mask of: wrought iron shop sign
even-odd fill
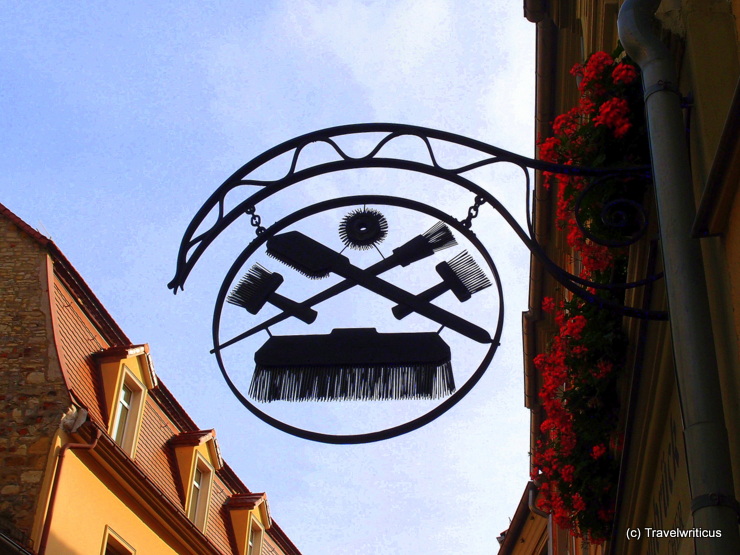
[[[227,228],[247,219],[254,233],[226,273],[216,300],[212,327],[214,356],[231,391],[248,410],[270,425],[298,437],[328,443],[365,443],[398,436],[427,424],[454,406],[477,384],[492,361],[502,334],[504,307],[502,282],[489,250],[472,227],[484,207],[500,217],[561,285],[585,300],[629,316],[654,319],[666,316],[625,306],[596,294],[599,288],[625,289],[650,283],[655,275],[638,282],[599,285],[567,272],[549,259],[534,237],[530,214],[530,169],[593,177],[581,197],[613,180],[650,180],[646,167],[606,170],[560,166],[526,158],[465,137],[431,129],[393,124],[360,124],[327,129],[298,137],[270,149],[243,166],[210,196],[187,228],[179,250],[176,275],[168,286],[175,291],[181,288],[203,253]],[[266,413],[265,404],[274,402],[379,401],[389,400],[437,400],[432,409],[399,425],[368,433],[330,434],[297,427]],[[365,193],[331,197],[284,213],[279,212],[307,194],[293,191],[305,182],[343,172],[379,169],[410,173],[453,188],[456,198],[467,199],[463,213],[458,202],[445,207],[445,194],[415,195],[410,187],[400,187],[392,194]],[[583,226],[589,239],[611,245],[628,245],[641,237],[647,226],[645,211],[636,199],[610,198],[604,201],[598,225]],[[527,221],[525,229],[489,190],[476,182],[470,174],[503,162],[520,168],[525,181]],[[481,358],[464,383],[456,383],[456,351],[478,350]],[[404,139],[420,142],[424,156],[387,155],[387,151]],[[450,148],[464,151],[472,161],[452,168],[440,162]],[[253,360],[237,357],[237,370],[228,371],[227,355],[241,345]],[[363,145],[364,153],[350,156],[347,140]],[[383,313],[382,326],[369,324],[367,316]],[[471,304],[487,307],[474,318],[469,317]],[[277,167],[278,177],[263,175]],[[274,221],[268,225],[263,219],[268,212]],[[309,149],[322,146],[320,155]]]

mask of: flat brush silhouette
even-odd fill
[[[469,300],[472,295],[490,286],[490,282],[481,268],[467,251],[463,251],[448,262],[441,262],[435,268],[443,281],[416,296],[419,300],[431,301],[449,290],[462,302]],[[409,315],[413,311],[404,305],[396,305],[392,310],[395,317],[400,320]]]

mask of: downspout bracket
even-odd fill
[[[691,510],[692,516],[697,510],[711,506],[724,506],[733,509],[738,516],[738,521],[740,524],[740,504],[733,496],[716,493],[701,495],[692,499],[691,506]]]
[[[657,83],[649,87],[645,88],[644,93],[644,99],[647,103],[648,98],[653,94],[657,92],[665,91],[672,92],[678,95],[682,102],[682,105],[685,99],[681,94],[678,87],[670,81],[659,80]]]

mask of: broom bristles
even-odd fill
[[[472,295],[492,285],[484,272],[467,251],[462,251],[447,262],[442,262],[435,267],[443,281],[428,289],[416,297],[429,301],[434,299],[448,291],[452,291],[461,303],[470,299]],[[392,308],[393,315],[399,320],[404,318],[414,311],[408,306],[399,304]]]
[[[255,263],[242,278],[227,297],[227,302],[245,308],[249,305],[257,294],[261,293],[263,285],[274,274],[258,263]]]
[[[397,400],[420,399],[436,399],[448,396],[456,390],[450,361],[435,365],[391,366],[384,365],[368,366],[351,366],[317,367],[313,366],[282,368],[268,367],[257,364],[248,394],[257,401],[266,402],[281,400],[294,402],[299,401]]]
[[[273,258],[290,267],[307,278],[317,280],[327,278],[331,273],[330,269],[318,271],[314,268],[310,268],[306,266],[299,264],[294,260],[285,256],[283,256],[268,249],[266,253],[269,257]]]
[[[264,402],[279,400],[295,401],[409,399],[436,398],[447,395],[455,389],[451,366],[451,353],[449,347],[438,334],[430,332],[396,333],[378,333],[375,328],[334,329],[327,335],[271,336],[263,346],[255,352],[255,368],[249,392],[250,396]]]
[[[428,230],[422,234],[428,242],[434,252],[438,252],[444,249],[457,245],[457,242],[447,225],[442,222],[437,222]]]
[[[463,251],[451,259],[448,264],[453,271],[471,295],[491,286],[491,283],[481,268],[467,251]]]

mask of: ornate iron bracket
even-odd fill
[[[400,435],[429,423],[460,401],[480,379],[490,363],[499,344],[503,321],[503,293],[497,270],[487,250],[471,229],[481,208],[488,205],[506,221],[520,240],[562,286],[588,302],[630,317],[665,320],[668,314],[621,305],[595,293],[597,289],[628,289],[649,284],[662,276],[649,276],[635,282],[606,285],[595,283],[568,272],[550,259],[535,237],[531,214],[531,170],[595,178],[576,203],[578,210],[584,197],[601,184],[617,181],[650,181],[650,170],[647,166],[608,169],[565,166],[532,159],[459,135],[421,127],[396,124],[356,124],[316,131],[287,141],[264,152],[238,170],[215,191],[198,211],[186,230],[178,252],[176,274],[168,285],[175,293],[183,287],[190,273],[204,252],[227,227],[246,214],[256,235],[238,257],[227,274],[218,295],[213,322],[214,353],[226,382],[243,405],[265,422],[285,432],[314,441],[342,444],[377,441]],[[300,429],[282,422],[260,410],[241,393],[226,372],[221,350],[273,325],[289,316],[290,310],[225,341],[220,336],[220,320],[230,284],[235,282],[242,267],[256,251],[288,227],[307,217],[339,207],[362,206],[366,203],[393,206],[426,214],[450,226],[479,251],[493,277],[500,308],[495,334],[483,341],[489,347],[480,365],[459,389],[426,414],[399,426],[371,433],[351,435],[331,435]],[[265,227],[257,213],[260,203],[291,186],[322,175],[367,168],[380,168],[413,172],[444,180],[470,192],[474,200],[465,218],[459,220],[445,212],[412,199],[369,194],[337,198],[302,208]],[[467,176],[468,172],[502,162],[517,165],[525,179],[527,223],[526,230],[491,192]],[[647,215],[635,199],[608,198],[602,205],[601,226],[622,231],[620,238],[608,237],[606,241],[584,229],[592,241],[621,246],[635,242],[643,235],[647,226]],[[423,161],[383,156],[384,146],[403,136],[421,140],[429,157]],[[443,146],[463,147],[475,154],[477,161],[454,167],[445,167],[438,162],[437,148]],[[340,283],[302,303],[304,322],[313,317],[309,307],[351,287]],[[276,179],[256,179],[259,170],[280,157],[290,160],[286,172]],[[374,141],[363,156],[351,156],[337,143],[346,137]],[[302,156],[307,146],[317,143],[330,146],[331,158],[314,164]],[[423,312],[423,304],[396,290],[388,297]],[[382,284],[372,275],[371,268],[360,270],[346,266],[367,284]],[[253,279],[267,278],[257,270]],[[239,189],[244,189],[245,198],[239,200]]]

